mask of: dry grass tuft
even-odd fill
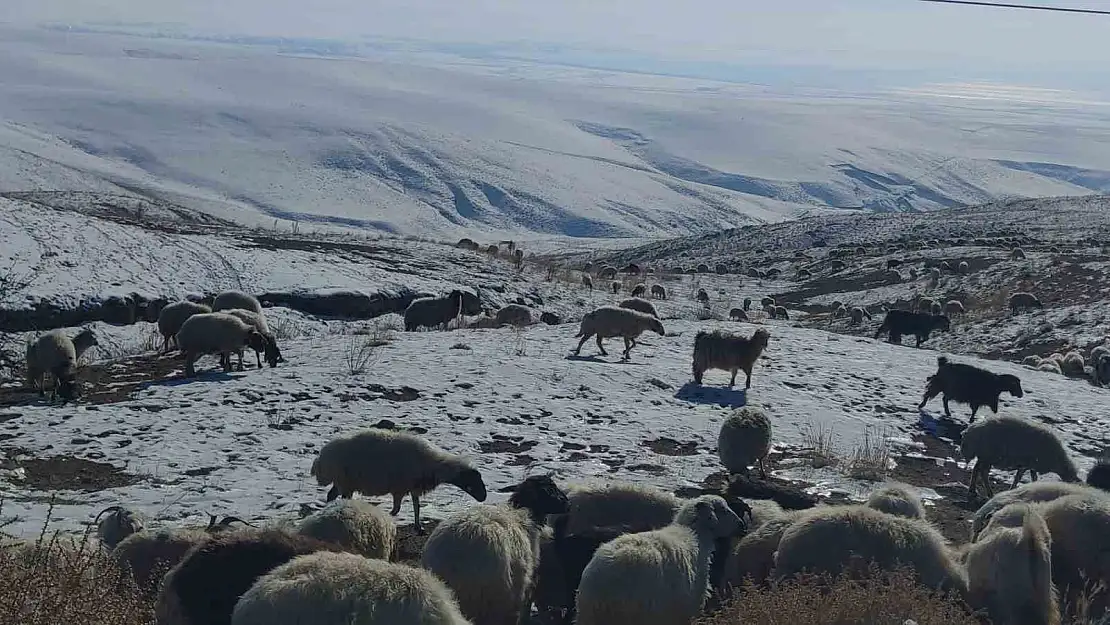
[[[835,580],[819,577],[805,578],[782,584],[772,589],[760,589],[745,585],[717,614],[695,621],[698,625],[902,625],[910,619],[919,625],[978,625],[978,621],[970,614],[958,598],[924,588],[916,583],[911,572],[907,570],[884,573],[873,567],[869,579],[855,580],[843,576]]]
[[[846,471],[851,478],[872,481],[880,481],[884,479],[889,471],[891,462],[891,453],[887,429],[877,433],[869,428],[865,431],[862,439],[853,450],[848,460]]]
[[[811,450],[809,456],[812,468],[818,469],[835,465],[838,461],[835,447],[836,435],[831,425],[825,422],[809,422],[800,430],[804,446]]]

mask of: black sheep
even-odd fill
[[[1087,485],[1107,491],[1110,491],[1110,459],[1102,458],[1091,468],[1087,475],[1085,480]]]
[[[156,607],[158,622],[180,625],[230,625],[232,612],[238,600],[260,577],[297,556],[322,551],[339,551],[340,547],[308,537],[275,530],[249,531],[245,530],[217,535],[189,551],[182,561],[166,576]]]
[[[1009,374],[998,374],[967,364],[949,362],[945,355],[937,358],[938,371],[927,379],[927,385],[924,396],[918,407],[922,410],[927,402],[942,393],[945,414],[950,417],[949,400],[969,404],[972,410],[969,423],[974,422],[977,410],[984,406],[990,407],[992,411],[997,414],[1000,394],[1005,391],[1018,398],[1024,395],[1019,377]]]
[[[934,315],[926,313],[917,313],[901,310],[889,310],[874,337],[878,339],[883,332],[888,332],[891,343],[900,343],[903,335],[915,335],[917,340],[915,347],[920,347],[923,342],[928,339],[931,332],[935,330],[946,331],[950,329],[950,319],[945,315]]]
[[[800,510],[815,507],[818,501],[817,497],[813,496],[798,488],[764,479],[760,479],[741,474],[730,475],[728,484],[721,495],[731,506],[736,499],[772,500],[785,510]]]

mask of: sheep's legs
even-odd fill
[[[413,504],[415,528],[417,535],[424,535],[425,531],[421,524],[419,495],[415,493],[411,493]]]
[[[399,513],[403,499],[404,495],[403,493],[399,494],[394,492],[393,497],[393,506],[390,512],[390,516],[395,516]]]
[[[933,389],[932,385],[928,385],[923,396],[923,397],[918,406],[918,410],[923,410],[927,403],[937,396],[939,392]]]
[[[949,399],[947,395],[944,395],[942,398],[943,405],[946,416],[951,417],[951,414],[949,404]],[[974,410],[972,416],[972,421],[974,418]]]
[[[970,471],[969,490],[968,498],[969,502],[973,502],[976,500],[977,488],[976,482],[978,478],[980,466],[980,462],[976,459],[975,464]]]
[[[765,467],[765,462],[764,458],[758,458],[758,465],[761,475],[762,479],[767,479],[767,473]]]
[[[734,387],[737,374],[739,370],[740,369],[732,369],[731,373],[731,377],[729,385],[730,388]]]
[[[744,370],[746,375],[745,390],[750,389],[751,383],[751,368],[745,368]]]
[[[983,469],[981,473],[981,477],[984,487],[987,492],[989,498],[994,496],[993,486],[990,483],[990,473],[991,465],[979,462]]]
[[[599,333],[596,338],[596,342],[600,351],[601,355],[607,356],[609,354],[605,350],[603,344],[603,338]]]
[[[972,409],[971,415],[969,420],[969,424],[973,423],[975,419],[978,408],[978,406],[973,406]],[[947,407],[947,400],[946,402],[946,409]]]
[[[1021,481],[1021,478],[1024,476],[1026,469],[1020,467],[1015,474],[1011,488],[1012,489],[1016,488]]]
[[[574,351],[575,355],[579,355],[581,349],[584,344],[592,335],[588,334],[583,336],[580,342]]]

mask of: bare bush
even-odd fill
[[[871,481],[881,481],[885,478],[890,468],[891,452],[886,429],[876,433],[869,427],[864,433],[863,437],[853,449],[847,463],[846,472],[852,478]]]
[[[385,329],[382,325],[375,322],[357,330],[350,335],[344,346],[344,363],[349,375],[359,375],[365,372],[380,356],[380,348],[392,341],[393,336],[390,330]]]
[[[818,469],[837,464],[838,460],[835,447],[836,435],[831,425],[824,422],[809,422],[802,428],[800,432],[804,446],[811,450],[810,455],[811,467]]]

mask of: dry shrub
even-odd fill
[[[886,429],[876,434],[868,427],[862,439],[853,450],[846,466],[848,476],[858,479],[872,481],[881,481],[885,478],[890,468],[891,460],[891,452]]]
[[[801,428],[801,434],[804,446],[811,450],[809,457],[813,468],[818,469],[837,464],[838,458],[836,451],[836,433],[829,423],[821,421],[811,422]]]
[[[845,575],[831,581],[828,577],[803,577],[768,590],[745,585],[717,614],[695,621],[699,625],[903,625],[908,619],[920,625],[980,625],[957,597],[928,589],[916,583],[911,571],[904,569],[893,572],[882,572],[873,566],[867,579],[854,579]]]
[[[55,534],[25,545],[8,545],[0,549],[0,625],[46,625],[69,624],[92,625],[154,625],[153,605],[142,597],[131,578],[120,571],[103,552],[85,541]]]

